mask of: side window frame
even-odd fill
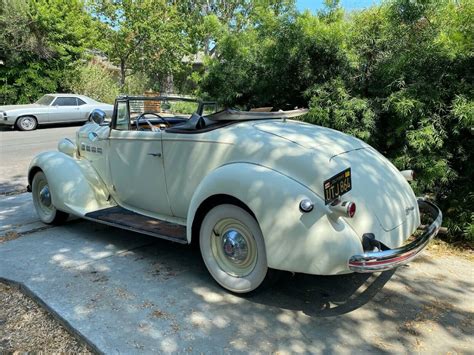
[[[88,104],[86,102],[78,97],[76,97],[76,106],[80,106]]]
[[[114,107],[113,117],[112,122],[112,129],[114,130],[118,130],[122,131],[125,129],[117,129],[117,122],[118,118],[119,104],[125,103],[126,105],[126,110],[128,114],[128,126],[127,130],[130,130],[131,126],[130,127],[131,123],[129,101],[127,100],[116,100]]]
[[[77,107],[77,98],[75,97],[61,97],[59,96],[53,101],[52,106],[67,107]],[[74,99],[75,103],[75,105],[59,105],[55,103],[61,99],[71,99],[69,98]]]

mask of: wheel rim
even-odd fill
[[[231,218],[226,218],[218,222],[213,229],[211,237],[211,248],[213,256],[220,268],[229,275],[237,277],[244,277],[251,273],[255,266],[257,261],[257,247],[256,242],[252,234],[246,226],[238,220]]]
[[[50,190],[47,182],[44,178],[38,181],[35,187],[35,193],[37,204],[38,209],[39,207],[39,212],[47,219],[51,218],[54,214],[55,209],[52,203]]]
[[[35,126],[35,121],[34,119],[29,117],[26,117],[21,119],[20,124],[21,127],[26,130],[30,130],[34,128]]]

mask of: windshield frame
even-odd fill
[[[208,105],[214,101],[208,101],[204,102],[199,99],[187,97],[171,96],[119,96],[115,101],[114,107],[114,111],[112,116],[111,125],[112,129],[115,129],[117,117],[117,107],[118,103],[126,101],[128,106],[130,105],[130,101],[176,101],[196,103],[197,105],[196,114],[201,115],[203,110],[204,104]],[[129,115],[130,113],[130,107],[129,109]]]

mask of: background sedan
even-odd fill
[[[28,131],[36,129],[38,125],[58,123],[81,122],[87,121],[92,110],[97,109],[103,110],[107,116],[111,117],[113,110],[113,105],[98,102],[86,96],[71,94],[49,94],[42,96],[35,104],[20,105],[0,106],[0,125],[16,126],[19,130]]]

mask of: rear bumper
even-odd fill
[[[420,210],[430,214],[433,221],[430,225],[426,227],[422,234],[412,242],[399,248],[375,252],[370,252],[350,257],[348,264],[349,269],[354,272],[363,273],[368,273],[384,271],[392,269],[407,263],[417,256],[428,244],[431,239],[437,235],[442,222],[442,212],[437,206],[421,198],[417,202]]]

